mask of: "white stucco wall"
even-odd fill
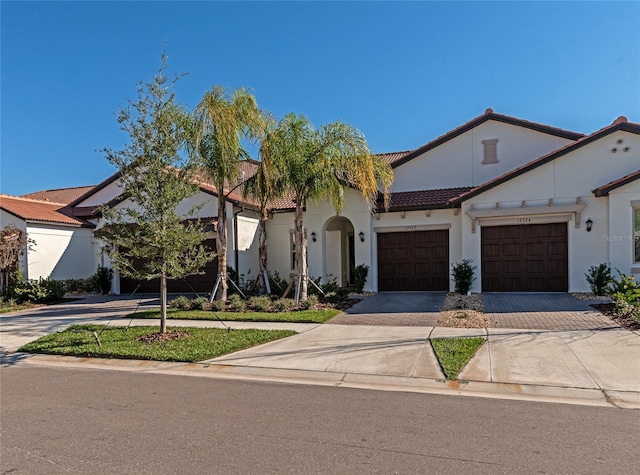
[[[616,229],[628,229],[622,233],[630,232],[631,221],[629,197],[622,199],[595,198],[592,193],[593,189],[640,169],[640,139],[637,135],[621,132],[607,137],[577,149],[566,155],[500,185],[465,202],[463,207],[462,240],[462,250],[464,257],[473,259],[478,267],[478,278],[474,284],[474,291],[480,291],[481,259],[481,226],[495,224],[523,224],[522,218],[531,218],[533,222],[547,222],[568,221],[569,270],[569,291],[590,291],[584,275],[590,266],[609,261],[624,262],[625,268],[630,269],[629,256],[624,260],[620,251],[613,251],[618,247],[602,238],[604,233],[617,233]],[[499,216],[479,221],[477,231],[472,233],[472,221],[467,214],[471,204],[477,210],[494,210],[499,202]],[[564,205],[575,205],[579,197],[585,206],[580,218],[580,226],[576,227],[576,213],[554,212]],[[618,140],[623,140],[623,144],[630,146],[630,152],[611,154],[610,149],[615,146]],[[586,232],[584,222],[589,218],[595,223],[592,233]],[[522,212],[522,200],[526,201],[527,215],[516,215],[508,210]],[[553,199],[553,207],[548,206],[548,199]]]
[[[92,230],[85,228],[74,228],[38,223],[28,223],[27,234],[36,241],[36,245],[28,254],[28,279],[49,278],[59,280],[74,278],[87,278],[95,272],[99,263],[98,251],[94,243]]]
[[[490,120],[429,151],[395,169],[393,192],[468,186],[477,186],[563,146],[573,141],[525,128]],[[498,163],[483,164],[484,148],[482,141],[488,139],[498,139],[497,150]]]
[[[609,196],[597,198],[609,203],[609,221],[608,226],[594,222],[593,232],[603,241],[608,248],[608,260],[613,268],[619,269],[622,273],[635,275],[636,279],[640,279],[640,262],[634,262],[634,245],[633,208],[640,208],[640,181],[635,181],[610,192]],[[617,271],[612,273],[617,277]]]
[[[259,219],[255,216],[247,216],[248,213],[255,215],[256,214],[244,211],[243,214],[236,217],[238,233],[237,243],[238,265],[237,269],[240,274],[244,274],[246,279],[255,279],[259,271],[259,248],[258,233]],[[234,247],[230,245],[230,250]]]

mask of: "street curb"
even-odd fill
[[[392,391],[530,401],[631,409],[640,409],[640,393],[631,391],[604,390],[596,388],[576,388],[540,385],[458,380],[450,381],[439,379],[353,373],[253,367],[227,365],[216,363],[182,363],[136,360],[96,358],[15,353],[3,363],[3,368],[15,365],[25,365],[80,368],[85,369],[122,371],[157,374],[294,384],[301,384]]]

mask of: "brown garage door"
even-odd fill
[[[195,292],[202,293],[206,293],[211,292],[215,283],[217,276],[217,257],[214,260],[209,262],[202,268],[205,274],[188,276],[184,279],[174,280],[167,281],[167,288],[169,293],[191,293]],[[140,285],[136,293],[160,293],[160,287],[159,279],[141,281],[126,277],[120,277],[120,294],[130,294]],[[215,251],[216,248],[215,239],[204,240],[204,245],[210,250]]]
[[[568,254],[567,223],[556,223],[554,224],[541,224],[482,227],[482,291],[487,292],[513,291],[534,292],[566,292],[568,288]]]
[[[423,231],[388,233],[381,233],[377,234],[378,250],[378,290],[383,291],[445,291],[449,289],[449,230],[434,230],[432,231]]]

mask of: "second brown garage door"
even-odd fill
[[[555,223],[553,224],[540,224],[482,227],[482,292],[566,292],[568,288],[568,254],[567,223]]]
[[[378,251],[378,291],[447,291],[449,287],[449,230],[432,230],[426,231],[384,233],[377,233]]]
[[[204,274],[193,275],[185,277],[184,279],[172,280],[167,281],[167,289],[169,293],[208,293],[212,290],[217,278],[217,268],[218,264],[217,257],[205,265],[201,270]],[[132,278],[124,277],[120,277],[120,294],[131,294],[135,290],[137,294],[150,293],[160,293],[160,284],[159,279],[147,280],[140,281]],[[210,251],[215,251],[216,247],[216,243],[214,239],[204,240],[205,247]]]

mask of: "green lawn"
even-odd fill
[[[18,350],[24,352],[79,356],[186,362],[198,362],[296,334],[288,330],[277,330],[234,329],[228,332],[224,329],[172,327],[168,331],[177,330],[188,333],[188,336],[176,340],[148,343],[137,339],[159,331],[159,327],[146,326],[142,327],[105,327],[101,325],[74,325],[63,331],[45,336],[23,346]],[[102,345],[98,345],[93,334],[94,331],[100,334],[99,338]]]
[[[444,338],[432,339],[431,343],[437,358],[447,379],[451,380],[455,379],[459,373],[474,355],[479,347],[485,342],[484,338],[478,337],[470,338]]]
[[[333,309],[325,310],[306,310],[290,312],[219,312],[196,310],[167,309],[167,319],[207,320],[241,321],[264,322],[283,322],[306,323],[323,323],[342,312],[338,310]],[[160,314],[159,310],[149,310],[130,314],[126,318],[160,319]]]

